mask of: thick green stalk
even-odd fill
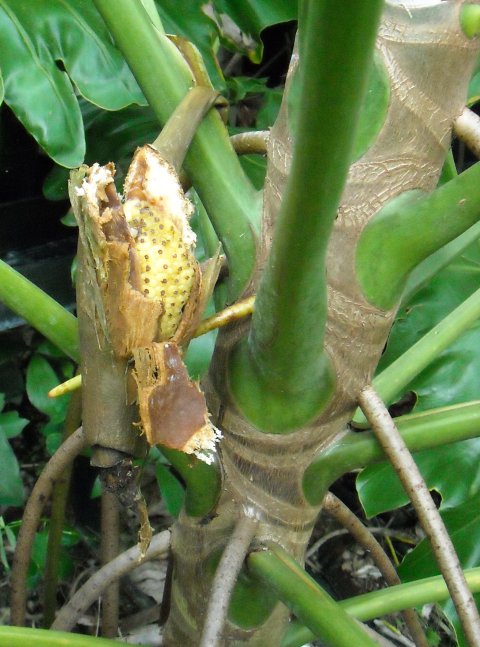
[[[186,487],[185,500],[185,510],[187,515],[195,517],[203,517],[212,511],[220,495],[221,481],[220,469],[217,462],[209,465],[192,455],[182,452],[164,447],[162,447],[162,452],[181,476],[185,482]]]
[[[433,602],[441,602],[448,599],[449,593],[442,576],[434,576],[417,581],[399,585],[376,591],[345,600],[340,601],[339,605],[350,615],[364,622],[411,607],[418,606]],[[301,647],[316,637],[309,629],[295,622],[289,626],[281,647]],[[470,590],[475,593],[480,592],[480,568],[474,568],[464,571]]]
[[[480,223],[477,223],[462,234],[421,262],[410,274],[408,278],[402,294],[401,304],[407,304],[413,295],[425,285],[440,271],[461,254],[468,246],[479,238],[480,234]],[[439,187],[452,179],[458,176],[458,174],[453,156],[452,150],[450,148],[443,166],[439,182]]]
[[[420,262],[454,239],[476,223],[480,216],[480,163],[478,163],[426,196],[418,191],[407,192],[392,200],[372,219],[363,232],[358,245],[356,262],[358,279],[364,293],[369,302],[387,311],[398,302],[409,274]]]
[[[25,320],[54,344],[75,361],[79,361],[78,329],[76,318],[51,297],[3,261],[0,259],[0,300],[8,307]]]
[[[66,632],[60,632],[42,629],[37,629],[18,627],[0,626],[0,647],[24,647],[27,645],[30,647],[118,647],[119,642],[115,640],[106,639]]]
[[[242,291],[250,278],[255,258],[255,237],[251,225],[259,220],[260,197],[246,177],[229,141],[228,134],[219,115],[212,110],[198,130],[185,161],[185,167],[207,210],[217,233],[223,244],[230,266],[230,298],[236,298]],[[165,124],[172,112],[193,84],[191,72],[175,46],[154,25],[142,5],[128,0],[94,0],[97,7],[129,65],[145,95],[161,124]]]
[[[395,422],[410,451],[418,451],[480,436],[480,401],[476,401],[428,411],[418,414],[412,414],[396,418]],[[339,441],[321,453],[306,470],[303,481],[304,494],[311,505],[319,505],[330,485],[343,474],[354,469],[362,468],[386,458],[372,431],[360,433],[349,432]]]
[[[480,34],[480,6],[473,4],[465,4],[462,8],[460,14],[460,19],[462,30],[468,38],[474,38]]]
[[[416,376],[467,330],[471,327],[480,316],[480,288],[454,310],[383,371],[373,379],[373,385],[376,391],[387,405],[392,403],[395,399],[409,383]],[[358,409],[353,419],[354,426],[368,427],[367,420],[361,411]]]
[[[414,269],[409,276],[402,294],[401,306],[407,304],[411,298],[439,272],[455,259],[459,257],[466,249],[471,244],[480,238],[480,222],[478,222],[462,234],[427,258]]]
[[[254,552],[250,554],[247,561],[249,570],[262,581],[273,588],[281,601],[285,603],[297,617],[310,628],[312,632],[331,647],[372,647],[377,644],[364,630],[361,626],[354,621],[301,567],[284,550],[277,546],[272,546],[269,550]]]
[[[259,287],[249,338],[238,347],[232,358],[230,379],[235,400],[243,414],[261,429],[282,434],[299,427],[315,416],[325,405],[333,390],[330,368],[324,352],[324,336],[327,307],[325,265],[328,240],[346,179],[351,157],[356,124],[371,64],[376,31],[383,3],[379,0],[363,3],[349,3],[348,9],[333,0],[317,0],[308,4],[305,23],[300,25],[301,32],[299,77],[301,110],[297,115],[294,152],[290,174],[277,222],[268,262]]]

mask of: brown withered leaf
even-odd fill
[[[190,379],[177,344],[170,342],[152,344],[149,348],[137,349],[134,354],[135,366],[135,376],[137,380],[141,421],[148,442],[152,445],[159,444],[188,453],[200,451],[213,448],[215,434],[209,422],[209,416],[204,396],[197,384]]]
[[[186,345],[192,338],[199,325],[208,301],[212,294],[218,278],[222,264],[220,250],[220,246],[214,256],[203,263],[198,273],[198,278],[197,283],[183,311],[182,319],[172,340],[179,345]]]
[[[158,321],[163,311],[163,305],[159,300],[147,299],[137,290],[132,287],[129,280],[131,251],[127,244],[114,241],[108,244],[107,281],[102,285],[106,314],[112,346],[117,356],[122,357],[130,357],[135,347],[148,345],[156,338],[158,327]]]

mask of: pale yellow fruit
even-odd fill
[[[195,279],[195,271],[196,261],[192,252],[192,246],[184,242],[183,232],[174,219],[159,206],[138,200],[127,200],[123,208],[131,231],[135,238],[135,247],[140,261],[142,292],[148,298],[153,298],[162,301],[165,310],[159,322],[159,341],[165,341],[172,338],[178,328],[182,315],[182,311],[189,298]]]

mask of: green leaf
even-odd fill
[[[55,372],[47,360],[39,355],[34,355],[27,368],[26,381],[26,388],[28,397],[31,403],[40,411],[50,417],[52,422],[59,422],[64,420],[68,398],[48,398],[48,391],[59,383],[59,379]]]
[[[267,78],[259,78],[240,76],[236,76],[227,79],[227,86],[229,93],[229,99],[231,103],[236,103],[243,100],[248,94],[263,94],[267,93],[269,89],[266,86]]]
[[[210,363],[214,348],[217,334],[215,330],[192,340],[189,345],[185,359],[185,363],[188,369],[190,376],[195,380],[199,380],[207,371]]]
[[[24,501],[23,487],[18,462],[14,453],[5,435],[0,432],[0,464],[2,467],[0,471],[0,505],[11,506],[21,506]]]
[[[472,105],[480,100],[480,56],[477,60],[476,67],[473,74],[469,85],[467,97],[467,105],[471,106]]]
[[[38,586],[40,579],[43,578],[47,556],[49,530],[47,525],[36,533],[33,545],[28,576],[28,588],[32,589]],[[66,549],[78,543],[80,537],[77,533],[70,530],[64,530],[62,533],[58,576],[63,580],[71,576],[73,569],[73,563]]]
[[[205,4],[205,0],[184,0],[180,2],[176,0],[157,0],[157,8],[166,32],[180,36],[194,43],[201,53],[213,84],[219,89],[223,89],[225,84],[221,70],[215,54],[218,44],[218,34],[216,26],[207,16],[202,9]]]
[[[11,438],[15,437],[21,433],[24,428],[29,422],[28,419],[20,418],[17,411],[11,411],[0,414],[0,432],[7,438]]]
[[[442,512],[441,515],[454,545],[461,564],[464,569],[480,565],[480,495],[478,491],[474,496],[455,508]],[[403,582],[413,581],[439,574],[439,570],[430,548],[428,541],[424,538],[405,558],[399,568],[399,574]],[[443,609],[456,631],[459,646],[463,647],[467,645],[452,603],[450,601],[443,604]],[[477,606],[480,602],[480,595],[475,596]]]
[[[0,104],[3,102],[4,98],[4,84],[2,75],[0,69]]]
[[[66,357],[65,353],[55,345],[47,339],[41,340],[36,348],[37,352],[50,358],[61,359],[65,359]]]
[[[80,99],[79,104],[81,108],[85,126],[86,148],[85,163],[91,165],[95,162],[102,164],[114,161],[117,170],[116,177],[117,185],[121,185],[135,149],[145,143],[154,141],[160,129],[157,118],[149,107],[131,106],[115,112],[107,112],[89,104],[84,100]],[[50,173],[45,181],[43,188],[44,195],[51,200],[61,200],[68,199],[68,183],[69,171],[60,166],[56,166]]]
[[[185,493],[182,485],[166,466],[161,463],[157,463],[156,470],[156,476],[158,485],[167,510],[172,516],[177,517],[179,514],[183,504]]]
[[[468,92],[468,96],[467,105],[471,106],[476,103],[480,100],[480,71],[478,71],[473,77],[470,82]]]
[[[58,449],[62,443],[63,435],[60,431],[51,431],[46,438],[46,449],[51,457]]]
[[[0,0],[0,64],[4,77],[5,101],[30,133],[56,162],[67,167],[77,167],[83,160],[85,149],[82,120],[76,96],[76,91],[90,102],[109,110],[116,110],[132,103],[145,103],[144,98],[123,58],[114,46],[100,17],[89,0],[37,0],[33,3],[23,0]]]
[[[236,0],[214,0],[209,2],[203,2],[202,10],[215,21],[224,43],[236,51],[246,54],[255,63],[260,63],[263,51],[260,35],[266,26],[297,19],[297,0],[244,0],[240,3]]]
[[[480,271],[480,244],[478,240],[466,250],[464,254],[435,276],[429,284],[416,293],[410,302],[401,308],[391,332],[387,348],[377,369],[378,374],[417,341],[437,323],[468,297],[477,289]],[[418,398],[415,411],[421,411],[471,400],[478,398],[478,367],[480,360],[480,345],[478,341],[480,333],[480,320],[443,352],[405,388],[405,392],[414,391]]]
[[[240,162],[245,172],[256,189],[259,190],[263,189],[265,179],[267,163],[266,157],[259,155],[242,155],[240,158]]]
[[[5,405],[5,395],[4,393],[0,393],[0,411],[2,411]]]
[[[462,503],[471,496],[480,492],[480,475],[478,469],[478,465],[480,461],[480,439],[476,438],[444,446],[419,452],[414,455],[415,460],[429,488],[438,491],[442,498],[442,509],[452,508]],[[384,512],[395,509],[408,503],[408,499],[393,468],[388,463],[381,463],[367,468],[358,475],[356,484],[361,503],[368,517],[372,517]],[[459,473],[462,477],[458,478]]]
[[[264,94],[261,107],[259,109],[256,118],[256,127],[260,130],[265,130],[271,127],[274,123],[277,117],[280,107],[283,94],[283,88],[273,88]]]

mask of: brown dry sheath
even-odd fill
[[[123,454],[137,455],[145,453],[142,447],[144,441],[140,439],[134,424],[138,419],[137,407],[128,403],[127,391],[128,369],[128,361],[115,357],[111,346],[105,338],[100,326],[90,317],[88,305],[89,295],[88,285],[85,280],[83,253],[80,244],[78,255],[77,286],[77,306],[82,357],[81,361],[83,425],[89,444],[115,450]],[[112,454],[107,459],[108,453],[96,452],[92,458],[92,463],[104,467],[109,467],[120,458]]]
[[[102,307],[94,264],[93,253],[86,231],[88,217],[84,205],[76,193],[76,188],[81,186],[84,175],[82,171],[72,173],[71,186],[71,198],[79,225],[79,232],[77,282],[77,310],[82,357],[81,361],[83,425],[88,442],[94,449],[92,463],[101,467],[109,467],[122,459],[123,455],[144,455],[145,441],[140,438],[138,431],[134,424],[138,419],[138,412],[128,396],[129,374],[128,361],[115,355],[111,343],[107,338],[100,317],[104,318],[104,313],[99,313],[98,308]],[[123,228],[117,213],[121,206],[113,186],[108,188],[108,204],[111,208],[113,218],[106,233],[108,238],[124,240],[129,234]]]

